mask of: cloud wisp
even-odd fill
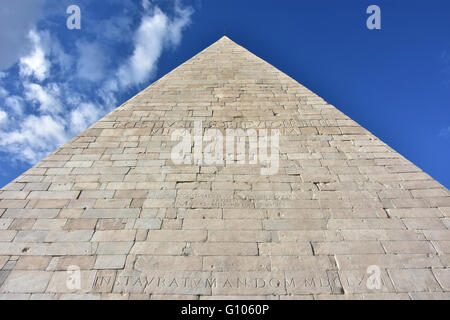
[[[121,87],[127,87],[131,85],[136,85],[145,81],[150,77],[153,77],[156,71],[157,62],[163,51],[166,47],[174,46],[178,45],[181,39],[181,32],[189,23],[192,12],[190,8],[182,9],[176,6],[176,17],[172,20],[157,7],[154,7],[152,14],[143,17],[139,27],[135,35],[134,40],[135,45],[133,54],[124,65],[120,67],[117,74],[117,78]]]

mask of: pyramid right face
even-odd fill
[[[55,298],[78,297],[114,298],[123,293],[128,297],[167,298],[253,297],[262,298],[389,298],[450,298],[450,196],[448,190],[334,107],[289,77],[225,37],[149,87],[105,117],[0,191],[0,295],[48,295]]]

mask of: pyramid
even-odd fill
[[[218,41],[144,90],[64,145],[0,191],[0,299],[356,299],[415,299],[450,298],[450,195],[447,189],[340,111],[294,80],[224,36]],[[237,142],[228,148],[228,137],[233,131]]]

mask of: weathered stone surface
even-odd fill
[[[317,270],[337,270],[337,267],[333,257],[325,256],[278,256],[270,256],[271,264],[271,271],[295,271],[300,270],[304,271]]]
[[[234,230],[226,231],[214,230],[208,232],[208,241],[215,242],[254,242],[252,243],[259,242],[270,242],[272,238],[272,233],[265,231],[248,231],[244,230],[240,231],[232,231]]]
[[[258,249],[256,243],[228,243],[213,242],[209,243],[193,243],[192,246],[193,255],[206,256],[224,255],[237,256],[242,255],[244,256],[249,255],[253,256],[258,254]]]
[[[379,282],[375,285],[368,285],[371,279],[372,274],[367,272],[367,268],[361,268],[363,269],[343,270],[339,271],[339,275],[341,282],[342,286],[346,293],[350,293],[354,294],[361,293],[389,293],[395,292],[391,282],[386,270],[380,269]]]
[[[98,254],[103,254],[107,255],[116,254],[128,254],[134,244],[134,242],[119,242],[115,241],[117,242],[102,242],[98,243],[97,249],[95,253]]]
[[[224,37],[110,113],[0,191],[0,299],[340,299],[450,299],[449,269],[450,263],[450,194],[448,190],[337,109],[294,80]],[[250,139],[245,139],[245,155],[225,151],[224,162],[200,164],[196,156],[182,164],[175,164],[170,156],[177,143],[171,136],[179,129],[186,129],[194,135],[195,121],[201,121],[202,136],[211,129],[218,129],[224,136],[231,128],[239,135],[255,132],[279,130],[279,145],[272,150],[279,155],[279,166],[273,175],[262,174],[265,164],[260,153],[249,155]],[[80,271],[81,288],[71,288],[67,281],[73,268]],[[382,284],[379,289],[372,287],[374,278]]]
[[[436,291],[442,291],[442,290],[435,278],[430,269],[394,269],[388,271],[395,287],[398,292],[413,292]]]
[[[271,271],[271,261],[269,257],[249,256],[209,256],[203,258],[203,269],[209,271]]]
[[[56,271],[64,271],[68,270],[70,266],[76,266],[80,268],[82,270],[88,270],[92,269],[95,261],[96,256],[67,256],[65,257],[57,257],[56,264],[54,267],[55,272]]]
[[[46,270],[46,269],[50,262],[51,258],[52,257],[42,256],[21,256],[18,261],[14,268],[17,270]]]
[[[181,271],[202,271],[202,257],[172,256],[153,256],[145,255],[137,257],[134,267],[136,270],[143,271],[157,270],[162,271],[166,270]]]
[[[328,293],[329,294],[334,293],[339,294],[343,293],[341,282],[337,271],[288,271],[285,273],[286,281],[286,290],[288,294]]]
[[[94,282],[92,291],[95,292],[109,293],[112,292],[113,287],[114,287],[116,276],[117,271],[111,270],[99,270],[96,275]],[[109,298],[116,300],[119,300],[123,298],[123,294],[122,297],[118,296],[114,296]]]
[[[213,295],[271,295],[269,294],[278,295],[286,293],[286,279],[284,273],[270,272],[258,272],[255,271],[251,272],[212,272],[212,279],[215,280],[215,286],[213,286],[212,291]]]
[[[52,272],[38,271],[24,271],[18,270],[10,273],[2,288],[1,293],[41,293],[45,291],[47,287],[52,276]]]
[[[433,272],[435,276],[442,288],[446,291],[450,291],[450,269],[446,268],[448,269],[434,269]]]
[[[397,268],[401,269],[418,268],[423,268],[442,267],[442,263],[439,258],[436,256],[425,254],[363,254],[355,255],[349,254],[351,255],[337,255],[336,259],[341,270],[354,269],[361,269],[366,268],[371,265],[376,265],[382,268]]]
[[[95,279],[97,271],[93,270],[92,271],[80,270],[80,286],[78,287],[75,285],[72,286],[70,280],[70,274],[66,271],[58,271],[54,272],[47,289],[46,290],[47,293],[84,293],[91,292]]]
[[[136,231],[134,230],[108,230],[104,231],[96,231],[92,237],[92,241],[97,242],[121,242],[132,241],[135,239]]]
[[[207,231],[199,230],[153,230],[148,233],[147,241],[151,241],[160,242],[164,241],[195,242],[202,242],[206,240],[207,236]]]
[[[94,269],[107,269],[105,270],[114,269],[123,269],[125,265],[126,256],[124,255],[97,255],[96,261],[95,262]]]
[[[131,250],[131,254],[154,255],[181,255],[184,248],[185,248],[186,244],[182,242],[135,242]]]
[[[10,273],[10,271],[9,271],[4,270],[0,271],[0,285],[1,287],[9,275]]]

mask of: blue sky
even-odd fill
[[[72,137],[132,96],[221,37],[225,33],[232,39],[294,78],[351,117],[447,187],[450,186],[450,2],[445,0],[414,1],[384,0],[247,1],[165,0],[141,1],[22,0],[2,3],[0,10],[0,127],[0,186],[4,186]],[[81,8],[81,30],[70,30],[66,28],[67,6],[76,4]],[[367,7],[374,4],[381,8],[381,30],[370,30],[366,27]]]

